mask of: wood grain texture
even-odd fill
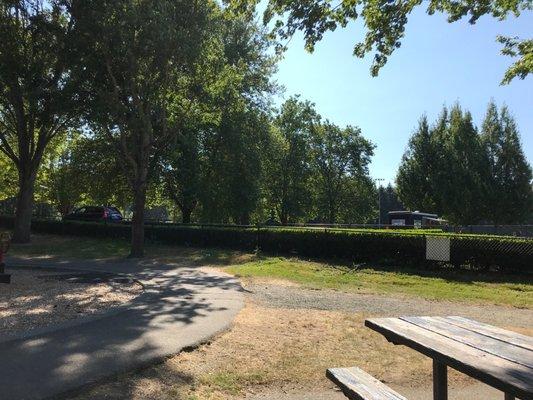
[[[475,346],[463,342],[468,341],[473,341],[472,337],[465,335],[461,336],[461,341],[450,337],[450,332],[459,326],[449,327],[445,335],[435,332],[435,329],[426,329],[420,321],[418,325],[399,318],[380,318],[365,320],[366,326],[384,335],[389,341],[410,347],[441,363],[451,367],[500,390],[523,400],[533,400],[533,368],[526,366],[531,364],[532,354],[516,352],[511,356],[525,356],[522,363],[518,363],[483,350],[482,338]],[[495,340],[487,337],[487,340]],[[522,347],[518,350],[526,350]]]
[[[456,316],[444,317],[450,323],[489,337],[510,343],[528,350],[533,351],[533,337],[528,336],[479,322],[462,317]]]
[[[454,340],[472,347],[516,363],[520,364],[529,368],[533,368],[533,352],[524,348],[502,340],[480,334],[474,331],[449,323],[446,318],[438,317],[401,317],[401,319],[423,328]]]
[[[341,389],[345,396],[352,400],[406,400],[406,398],[397,393],[381,382],[362,370],[356,367],[349,368],[329,368],[325,375]]]

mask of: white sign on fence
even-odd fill
[[[426,236],[426,260],[443,261],[450,261],[450,237]]]

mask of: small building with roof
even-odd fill
[[[441,225],[446,222],[442,219],[439,219],[437,214],[428,213],[417,211],[409,211],[404,210],[400,211],[388,211],[388,224],[392,226],[420,227],[425,226],[434,226]]]

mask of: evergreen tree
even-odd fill
[[[480,139],[469,112],[464,112],[457,103],[449,110],[449,119],[444,130],[439,129],[434,133],[435,148],[439,154],[435,161],[433,177],[435,202],[444,217],[455,223],[462,224],[470,224],[479,223],[483,217],[485,201],[484,196],[488,164],[482,148]]]
[[[388,224],[388,213],[391,211],[397,211],[404,210],[405,207],[399,198],[395,187],[394,187],[389,183],[387,187],[380,186],[379,189],[380,206],[381,214],[381,224]]]
[[[409,141],[407,149],[402,159],[396,179],[398,194],[403,204],[408,208],[412,210],[419,210],[429,212],[436,211],[436,206],[432,178],[432,174],[436,153],[431,131],[426,116],[423,116],[419,121],[417,130],[413,134]],[[441,121],[448,119],[446,108],[441,116]]]
[[[531,185],[532,173],[531,168],[525,158],[521,145],[517,126],[507,107],[502,107],[500,114],[495,103],[491,102],[488,107],[481,133],[482,141],[489,161],[490,175],[487,193],[487,219],[496,224],[513,223],[520,223],[525,221],[532,212],[533,200]]]
[[[480,222],[484,215],[487,184],[489,174],[487,157],[482,147],[480,138],[473,123],[471,114],[462,110],[457,103],[449,110],[445,107],[434,126],[430,128],[425,117],[420,121],[418,129],[409,142],[408,148],[400,166],[397,178],[398,192],[403,203],[411,209],[437,213],[455,223],[462,224],[471,224]]]

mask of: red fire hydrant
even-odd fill
[[[11,275],[5,273],[5,266],[4,257],[8,250],[10,245],[11,237],[9,233],[0,233],[0,283],[10,283],[11,279]]]

